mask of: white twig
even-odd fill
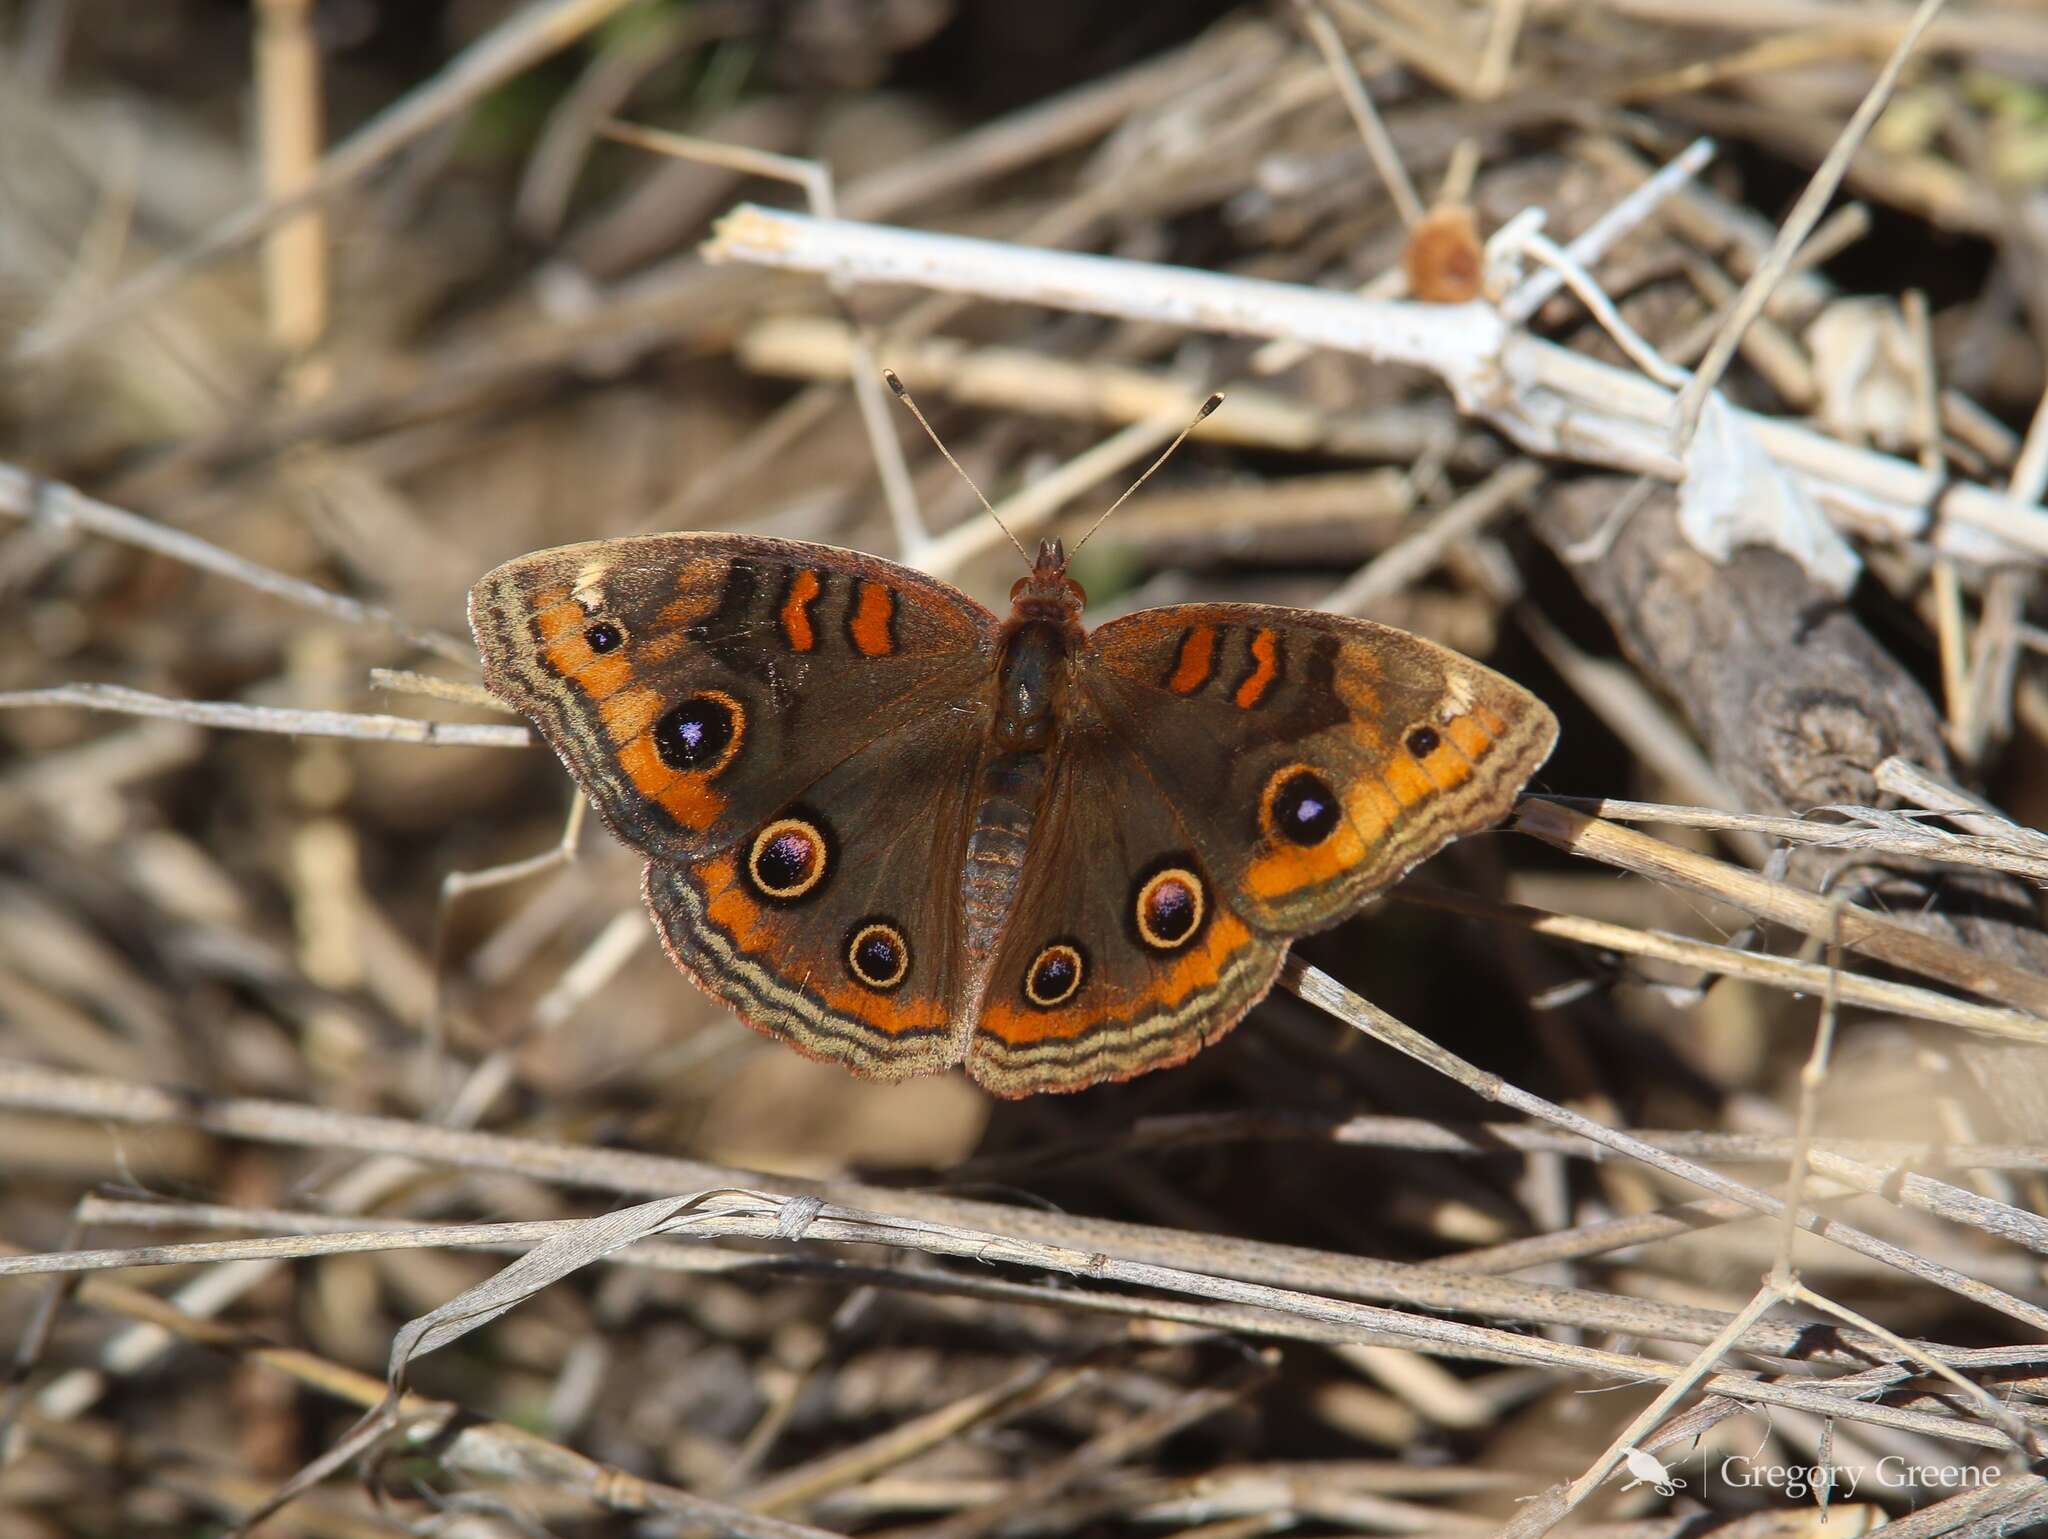
[[[1495,425],[1527,451],[1677,479],[1683,469],[1670,444],[1671,392],[1635,373],[1526,335],[1483,304],[1435,305],[1380,301],[1294,285],[1162,265],[848,222],[831,222],[744,204],[721,221],[704,254],[713,261],[743,261],[867,282],[897,284],[1229,334],[1291,340],[1430,371],[1442,378],[1465,410]],[[1737,412],[1742,424],[1847,530],[1887,540],[1927,540],[1939,551],[1992,564],[2048,555],[2048,513],[1976,485],[1942,483],[1917,464],[1846,444],[1790,420]]]
[[[1623,198],[1565,247],[1572,260],[1584,268],[1593,268],[1617,242],[1640,226],[1660,205],[1702,171],[1717,150],[1713,140],[1705,137],[1698,139]],[[1520,324],[1530,317],[1563,285],[1563,273],[1557,269],[1531,275],[1500,303],[1501,314],[1511,324]]]
[[[425,650],[475,668],[475,651],[465,642],[434,629],[415,627],[390,611],[264,567],[189,534],[87,496],[68,485],[44,480],[17,466],[0,464],[0,516],[13,516],[63,528],[80,529],[170,557],[189,566],[217,574],[333,618],[392,632]]]
[[[1534,229],[1521,233],[1520,247],[1551,270],[1571,289],[1620,349],[1644,374],[1668,388],[1679,389],[1687,383],[1688,373],[1664,360],[1646,340],[1629,325],[1611,299],[1571,253]]]
[[[113,684],[78,684],[0,693],[0,709],[41,706],[67,706],[132,715],[170,719],[203,726],[304,736],[320,736],[435,745],[525,749],[534,746],[533,735],[523,726],[433,722],[394,716],[256,706],[236,702],[179,700]]]

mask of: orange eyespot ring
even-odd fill
[[[875,920],[857,927],[848,940],[846,951],[846,967],[856,981],[877,992],[886,992],[899,986],[907,977],[911,964],[910,947],[901,930],[886,921]]]
[[[1136,893],[1135,919],[1139,937],[1147,947],[1162,951],[1176,950],[1187,943],[1199,929],[1206,912],[1206,890],[1201,878],[1190,869],[1171,865],[1146,879]]]
[[[829,862],[828,840],[820,826],[799,817],[784,817],[768,824],[757,834],[750,849],[747,870],[756,888],[767,897],[786,901],[800,898],[811,892],[825,877]]]
[[[1025,1000],[1041,1008],[1055,1008],[1067,1002],[1079,991],[1086,977],[1086,961],[1077,947],[1067,942],[1055,942],[1042,948],[1026,970],[1022,987]]]

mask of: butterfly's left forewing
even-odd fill
[[[991,666],[998,628],[995,616],[953,588],[901,566],[832,547],[749,536],[678,534],[591,542],[530,554],[487,573],[470,594],[470,616],[490,690],[536,723],[616,834],[651,857],[697,859],[746,836],[833,767],[916,718],[975,693]]]

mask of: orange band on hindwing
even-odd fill
[[[857,600],[848,613],[847,630],[854,647],[863,655],[870,657],[888,656],[896,650],[894,631],[895,599],[891,590],[881,583],[860,581],[857,590]]]
[[[827,1015],[849,1020],[890,1037],[931,1030],[947,1023],[945,1001],[931,996],[876,992],[830,974],[825,968],[802,968],[800,982],[789,978],[776,958],[790,950],[794,929],[801,921],[755,900],[740,877],[736,858],[728,853],[696,867],[704,900],[704,919],[724,935],[740,956],[763,975],[751,981],[751,988],[777,998],[783,1007],[811,1017],[813,1027],[825,1031]],[[806,1042],[800,1030],[775,1033],[816,1054],[822,1050]]]
[[[1094,1009],[1080,1003],[1063,1009],[1031,1009],[1005,998],[991,999],[983,1011],[977,1028],[1015,1049],[1044,1041],[1072,1039],[1109,1024],[1137,1025],[1156,1013],[1171,1010],[1195,991],[1216,985],[1233,956],[1254,939],[1246,927],[1232,913],[1218,913],[1198,944],[1162,972],[1140,993],[1111,994]]]

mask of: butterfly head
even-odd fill
[[[1076,621],[1087,598],[1084,589],[1067,575],[1067,555],[1062,540],[1056,538],[1041,541],[1030,573],[1016,581],[1011,591],[1013,618],[1018,620],[1035,619],[1059,621]]]

